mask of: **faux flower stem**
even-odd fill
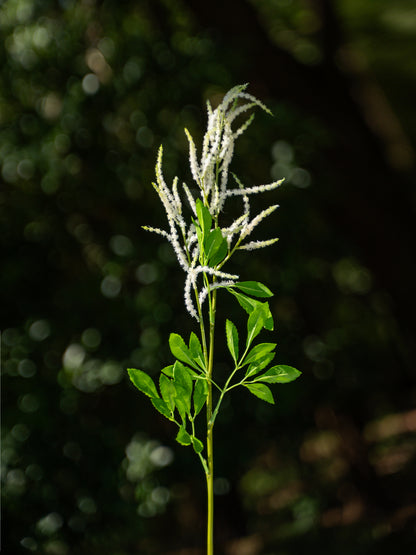
[[[213,290],[210,296],[210,331],[209,342],[208,379],[208,393],[206,405],[207,421],[207,437],[206,441],[207,449],[207,460],[208,472],[206,476],[207,488],[207,555],[213,555],[214,519],[214,470],[213,447],[213,434],[212,409],[213,404],[212,387],[212,378],[214,358],[215,319],[216,317],[216,296],[217,291]]]
[[[254,118],[252,114],[236,131],[233,127],[234,120],[255,106],[271,113],[260,101],[245,91],[247,84],[230,89],[215,111],[208,102],[208,123],[200,160],[191,134],[185,130],[189,143],[189,157],[191,173],[198,189],[196,194],[183,182],[183,188],[188,204],[185,211],[178,188],[178,178],[174,178],[171,189],[166,183],[162,169],[162,146],[157,157],[155,189],[166,211],[168,230],[150,227],[144,228],[166,238],[172,246],[180,265],[186,274],[184,289],[185,306],[190,315],[199,322],[200,339],[193,331],[187,343],[178,333],[170,333],[169,345],[176,362],[162,369],[159,379],[159,388],[148,374],[138,369],[128,369],[131,381],[143,393],[149,397],[154,407],[164,416],[178,427],[176,439],[182,445],[191,446],[200,459],[206,477],[207,505],[206,554],[214,555],[214,459],[213,434],[215,422],[225,394],[240,385],[263,401],[273,404],[274,398],[268,384],[285,383],[292,381],[300,375],[300,371],[282,364],[266,369],[274,357],[275,343],[262,343],[252,346],[253,341],[263,329],[272,331],[274,326],[269,304],[264,299],[274,295],[264,284],[253,281],[239,281],[239,276],[225,272],[221,269],[237,251],[263,248],[276,242],[278,238],[246,242],[255,228],[278,207],[275,203],[251,218],[249,196],[275,190],[282,180],[265,185],[245,187],[234,174],[236,185],[228,182],[229,170],[236,139],[245,131]],[[226,318],[225,327],[226,342],[235,365],[222,387],[213,379],[217,304],[217,294],[220,289],[231,294],[248,315],[246,329],[240,334],[234,323]],[[221,213],[229,197],[242,198],[243,212],[229,226],[222,226]],[[206,416],[205,444],[196,436],[198,429],[194,422],[205,405]],[[237,372],[246,366],[245,374],[237,382],[231,383]]]

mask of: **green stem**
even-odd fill
[[[214,501],[213,478],[214,474],[213,453],[213,432],[212,409],[213,405],[212,386],[211,382],[213,369],[214,351],[215,318],[216,314],[216,290],[212,290],[212,299],[209,293],[210,306],[209,307],[209,352],[207,373],[208,377],[207,417],[207,462],[208,472],[206,473],[207,491],[207,555],[213,555],[214,508]]]
[[[216,417],[223,399],[224,395],[229,391],[238,385],[242,385],[241,384],[244,380],[244,379],[237,384],[230,386],[231,381],[238,370],[242,367],[244,359],[247,354],[250,345],[247,345],[245,350],[239,361],[236,364],[235,368],[229,376],[222,390],[212,415],[211,420],[212,426],[214,425]]]

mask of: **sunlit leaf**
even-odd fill
[[[193,436],[192,435],[191,439],[193,447],[196,453],[200,453],[202,452],[204,448],[204,444],[197,438]]]
[[[208,382],[204,379],[200,379],[196,381],[194,389],[193,400],[194,406],[195,416],[200,412],[204,405],[206,401],[208,393]]]
[[[204,241],[205,241],[210,231],[212,223],[212,218],[208,208],[204,206],[202,201],[198,198],[196,201],[196,209],[199,225],[202,231]]]
[[[146,373],[140,370],[136,369],[128,369],[128,373],[131,380],[135,387],[145,394],[151,398],[160,398],[158,393],[155,385],[151,377]]]
[[[239,354],[239,338],[237,329],[233,322],[227,319],[226,322],[226,332],[227,344],[230,352],[235,362],[237,362]]]
[[[171,416],[171,411],[166,403],[163,399],[159,398],[152,398],[151,401],[154,407],[164,416],[170,420],[172,419]]]
[[[256,308],[261,305],[267,305],[267,317],[265,322],[264,327],[269,330],[273,330],[274,326],[273,317],[270,310],[268,303],[264,303],[235,291],[231,287],[227,287],[228,291],[235,296],[239,303],[245,311],[249,314]]]
[[[220,263],[225,257],[228,251],[228,246],[227,242],[223,237],[220,229],[218,228],[213,230],[212,230],[204,241],[204,250],[209,266],[213,267]]]
[[[251,363],[261,359],[267,354],[274,350],[277,344],[274,343],[261,343],[254,346],[250,350],[244,359],[245,364]]]
[[[176,441],[182,445],[191,445],[192,443],[192,439],[188,432],[185,430],[184,426],[180,426],[178,433],[176,437]]]
[[[258,305],[250,314],[247,323],[247,337],[246,346],[249,347],[254,339],[260,332],[263,328],[265,324],[267,317],[266,303]]]
[[[249,365],[249,366],[246,373],[246,378],[253,376],[257,374],[263,370],[268,366],[275,356],[275,353],[270,353],[257,360]]]
[[[263,400],[271,404],[274,404],[274,399],[271,391],[266,385],[258,383],[254,383],[256,384],[243,384],[250,392],[262,400]]]
[[[298,378],[301,374],[300,371],[290,366],[284,365],[278,365],[271,368],[266,372],[257,378],[256,377],[256,382],[259,381],[267,383],[286,383],[291,382]]]
[[[173,378],[173,369],[174,365],[172,364],[162,369],[161,372],[167,376],[171,378]]]
[[[190,336],[189,349],[191,356],[200,367],[205,370],[205,361],[200,341],[197,335],[193,331]]]
[[[192,379],[188,369],[181,363],[177,361],[174,366],[174,381],[173,383],[176,391],[175,400],[176,405],[182,401],[184,405],[187,414],[191,414],[191,400],[193,385]]]
[[[169,345],[173,356],[179,360],[188,364],[194,368],[198,370],[198,366],[193,358],[191,353],[189,349],[186,345],[184,340],[180,335],[175,333],[171,333],[169,339]]]
[[[239,282],[234,285],[237,289],[241,290],[243,293],[257,297],[264,298],[273,296],[273,294],[268,287],[263,284],[259,282],[253,281],[246,281],[242,282]]]
[[[162,373],[159,379],[159,385],[161,393],[163,399],[166,403],[171,411],[175,411],[175,397],[176,393],[175,388],[171,380]]]

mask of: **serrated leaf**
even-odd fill
[[[175,411],[175,399],[176,393],[175,388],[172,381],[164,374],[160,374],[159,385],[162,397],[165,402],[171,411]]]
[[[250,350],[244,359],[244,364],[248,364],[256,361],[260,359],[272,351],[273,351],[276,346],[276,343],[261,343],[254,346]]]
[[[128,373],[131,380],[135,387],[145,394],[151,398],[160,398],[158,393],[155,385],[151,377],[146,373],[140,370],[136,369],[128,369]]]
[[[263,303],[254,299],[253,299],[235,291],[231,287],[227,287],[227,289],[230,293],[234,295],[242,308],[249,314],[257,307],[260,305],[267,305],[267,317],[264,326],[267,330],[273,330],[274,328],[273,316],[272,315],[268,303]]]
[[[227,319],[226,322],[226,335],[228,348],[234,361],[237,362],[239,354],[239,338],[237,329],[233,322]]]
[[[169,339],[169,343],[170,349],[174,357],[180,361],[184,362],[189,365],[198,370],[198,367],[192,356],[191,352],[186,345],[184,340],[180,335],[175,333],[171,333]]]
[[[246,347],[248,348],[251,344],[254,339],[260,332],[263,328],[267,318],[267,314],[266,310],[265,303],[258,306],[250,313],[247,324],[247,336]]]
[[[257,374],[263,370],[268,366],[275,356],[275,353],[270,353],[250,364],[247,370],[245,378],[247,378],[253,376]]]
[[[161,372],[167,376],[171,378],[173,378],[173,369],[174,365],[172,364],[162,369]]]
[[[201,368],[205,371],[205,361],[200,341],[197,335],[193,331],[190,336],[189,346],[189,350],[192,357]]]
[[[288,383],[293,381],[301,375],[300,371],[290,366],[284,365],[278,365],[271,368],[266,372],[260,376],[256,377],[256,382],[260,381],[267,383]]]
[[[210,231],[208,235],[204,240],[204,250],[207,261],[209,266],[213,267],[221,262],[225,257],[228,251],[228,246],[227,241],[223,238],[221,230],[218,228]]]
[[[243,384],[249,391],[257,397],[271,404],[274,404],[274,400],[273,395],[270,389],[265,385],[258,383],[252,384]]]
[[[191,401],[193,385],[192,379],[190,375],[188,370],[181,362],[177,361],[174,366],[174,379],[173,384],[175,388],[176,393],[175,398],[175,403],[179,408],[179,404],[182,402],[187,415],[191,413]]]
[[[201,263],[203,263],[204,253],[204,245],[203,247],[204,239],[203,233],[202,231],[198,224],[195,223],[195,227],[197,236],[198,243],[200,250],[200,259]]]
[[[265,298],[273,296],[273,294],[271,290],[263,284],[259,282],[253,281],[246,281],[242,282],[238,282],[233,286],[240,290],[245,294],[254,296],[256,297]]]
[[[180,426],[178,433],[176,437],[176,441],[182,445],[191,445],[192,441],[191,437],[185,429],[184,426]]]
[[[202,452],[204,448],[204,444],[197,438],[194,436],[191,437],[193,447],[195,452],[198,454]]]
[[[204,405],[206,401],[208,394],[208,385],[207,381],[203,379],[200,379],[196,381],[194,389],[193,399],[195,416],[200,412]]]
[[[164,416],[170,420],[172,420],[171,413],[171,412],[168,406],[163,399],[159,398],[151,398],[151,401],[154,407]]]
[[[198,221],[203,235],[204,241],[208,235],[211,228],[212,222],[212,218],[208,208],[204,206],[202,201],[198,198],[196,201],[196,209]]]
[[[174,383],[175,391],[175,404],[180,416],[183,423],[185,424],[187,420],[187,414],[189,414],[187,407],[187,405],[182,396],[182,391],[179,386],[177,388],[175,384]]]

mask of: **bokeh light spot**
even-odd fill
[[[76,369],[80,367],[84,361],[86,355],[85,350],[80,344],[75,343],[68,346],[64,353],[63,358],[63,363],[65,368],[72,369]]]
[[[158,277],[158,272],[157,268],[154,264],[150,263],[144,263],[138,267],[135,274],[138,281],[143,284],[146,285],[150,284],[156,281]]]
[[[26,378],[30,378],[34,376],[36,373],[36,366],[34,362],[28,359],[22,359],[18,364],[17,371],[18,369],[18,374],[22,377]]]
[[[30,337],[36,341],[42,341],[46,339],[50,334],[51,329],[48,321],[43,319],[35,321],[29,328],[29,333]]]
[[[97,510],[96,504],[94,500],[90,497],[83,497],[78,500],[78,506],[81,511],[85,514],[94,514]]]
[[[42,518],[37,522],[36,526],[40,533],[49,536],[53,534],[62,527],[63,523],[63,519],[62,519],[61,515],[55,512],[52,512]]]
[[[114,298],[118,296],[121,290],[121,282],[119,278],[115,276],[109,275],[102,280],[101,285],[101,291],[104,296],[108,298]]]
[[[116,235],[110,238],[110,247],[115,254],[119,256],[128,256],[132,253],[133,249],[133,245],[130,239],[123,235]]]
[[[22,423],[18,423],[11,429],[11,433],[12,437],[18,441],[22,442],[26,441],[29,437],[30,435],[30,431],[28,427],[24,424]]]
[[[100,331],[95,328],[88,328],[86,329],[85,329],[81,336],[82,342],[88,349],[95,349],[100,345],[101,341],[101,336]]]
[[[100,87],[100,83],[98,78],[95,74],[91,73],[85,75],[82,81],[82,88],[87,95],[93,95],[97,93]]]
[[[37,411],[39,409],[40,403],[38,399],[34,394],[28,393],[19,398],[18,406],[21,411],[27,413],[33,413]]]

